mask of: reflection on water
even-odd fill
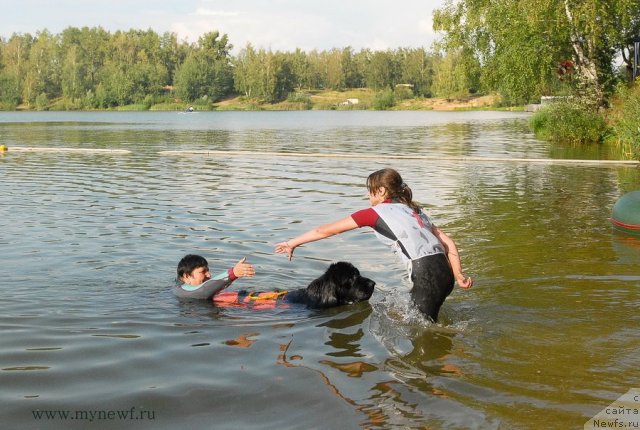
[[[636,235],[628,235],[614,230],[612,237],[612,246],[618,259],[621,264],[635,264],[640,262],[640,237]]]
[[[640,381],[638,324],[640,247],[636,239],[613,234],[609,221],[611,206],[625,192],[640,188],[640,173],[636,168],[559,165],[384,159],[389,154],[460,155],[536,158],[566,155],[534,139],[526,125],[527,115],[505,113],[365,112],[215,113],[188,115],[169,113],[0,113],[0,132],[10,151],[0,158],[2,225],[0,246],[3,311],[0,315],[3,422],[15,428],[46,426],[33,418],[32,410],[155,410],[154,428],[210,427],[214,421],[230,428],[539,428],[541,416],[548,428],[577,428]],[[408,301],[408,278],[402,267],[368,230],[358,230],[298,249],[293,263],[273,253],[273,244],[367,206],[364,179],[372,171],[390,164],[398,168],[438,225],[459,242],[466,271],[477,279],[472,291],[455,290],[442,307],[440,325],[428,325]],[[186,253],[202,253],[214,270],[224,270],[245,255],[258,271],[256,278],[239,280],[231,287],[260,291],[303,288],[333,261],[349,260],[378,284],[370,303],[323,311],[295,308],[253,311],[240,308],[218,308],[206,302],[178,302],[166,288],[173,282],[177,261]],[[224,149],[259,152],[378,153],[379,160],[185,155],[166,158],[160,150]],[[35,153],[11,152],[11,146],[77,147],[132,149],[130,154]],[[87,422],[56,420],[45,427],[85,428]],[[123,428],[123,423],[102,423],[108,428]],[[593,156],[575,151],[570,158]]]

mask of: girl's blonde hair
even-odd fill
[[[410,188],[402,179],[399,173],[395,170],[391,168],[385,168],[372,173],[368,176],[366,184],[367,188],[370,193],[374,193],[382,187],[385,187],[387,193],[385,197],[394,200],[398,201],[408,206],[416,213],[420,213],[420,206],[412,200],[412,192]]]

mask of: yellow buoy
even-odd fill
[[[4,152],[8,150],[7,146],[3,144],[1,145],[0,146],[0,152]]]

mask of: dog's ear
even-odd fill
[[[305,291],[307,291],[308,305],[312,307],[330,307],[338,305],[338,299],[336,295],[336,287],[332,280],[328,279],[325,277],[321,277],[311,282]]]

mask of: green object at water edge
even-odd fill
[[[613,205],[611,221],[615,229],[629,234],[640,235],[640,190],[626,193]]]

